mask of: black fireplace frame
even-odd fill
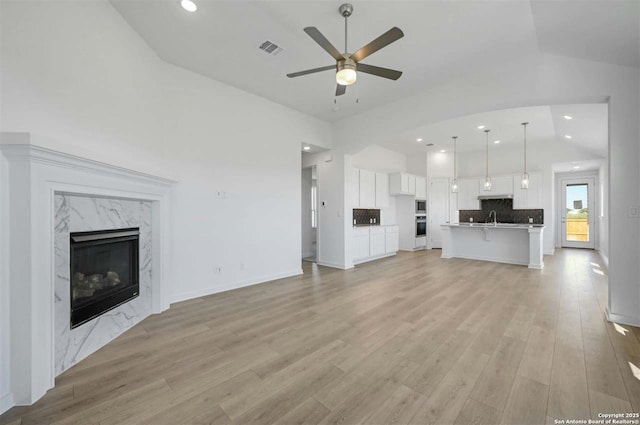
[[[139,228],[127,228],[121,229],[80,232],[70,233],[70,289],[69,293],[71,305],[70,324],[71,329],[75,328],[139,296]],[[130,241],[132,247],[130,254],[131,281],[129,285],[119,291],[108,293],[103,297],[91,302],[74,308],[73,289],[71,278],[73,280],[74,250],[84,247],[125,241]]]

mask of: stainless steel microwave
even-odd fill
[[[426,214],[426,201],[424,200],[415,200],[415,213],[418,214]]]

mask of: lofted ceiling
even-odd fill
[[[404,75],[396,82],[360,73],[357,82],[334,105],[335,76],[332,70],[293,79],[286,78],[285,74],[336,63],[302,29],[307,26],[316,26],[339,50],[343,50],[344,22],[337,10],[342,1],[244,1],[194,0],[198,6],[198,12],[190,13],[181,8],[178,0],[110,0],[119,13],[163,60],[317,117],[331,122],[411,95],[450,80],[472,74],[480,70],[490,70],[539,51],[638,67],[638,2],[633,0],[579,1],[562,0],[500,1],[462,1],[440,0],[418,1],[353,1],[354,12],[349,21],[349,51],[354,51],[392,27],[399,26],[406,36],[365,59],[364,63],[401,70]],[[285,49],[274,57],[258,48],[267,39]]]
[[[489,140],[492,149],[505,149],[523,146],[523,133],[522,122],[529,122],[527,129],[527,141],[531,146],[543,142],[565,143],[579,147],[603,158],[607,156],[608,130],[608,113],[606,104],[574,104],[570,105],[539,106],[507,109],[475,114],[431,124],[409,131],[395,139],[383,144],[386,148],[411,155],[423,152],[427,150],[436,152],[443,149],[448,151],[452,149],[452,136],[458,136],[457,148],[460,152],[483,151],[486,145],[484,129],[490,129]],[[566,120],[565,115],[572,118]],[[478,126],[486,126],[480,130]],[[431,142],[434,146],[428,147]]]

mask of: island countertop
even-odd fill
[[[495,224],[489,223],[455,223],[451,224],[447,224],[441,225],[442,227],[459,228],[487,229],[543,229],[546,227],[541,224],[527,224],[505,223],[499,223]]]

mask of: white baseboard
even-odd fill
[[[389,257],[394,256],[398,253],[394,252],[392,253],[388,253],[373,257],[369,257],[367,258],[354,261],[354,265],[360,264],[380,259]]]
[[[605,263],[606,266],[609,267],[609,260],[606,254],[599,249],[597,249],[597,251],[600,255]]]
[[[1,414],[7,411],[11,408],[15,406],[12,392],[0,397],[0,414]]]
[[[351,265],[347,265],[335,263],[321,261],[317,261],[316,264],[322,266],[340,269],[343,270],[351,269],[355,266]]]
[[[493,262],[508,264],[528,266],[529,263],[514,259],[504,258],[499,259],[487,257],[477,256],[471,256],[459,255],[447,256],[441,255],[441,257],[446,259],[451,258],[456,258],[473,260]]]
[[[173,294],[171,297],[171,303],[174,303],[200,297],[223,292],[248,286],[264,283],[275,280],[299,275],[303,274],[302,269],[297,269],[286,272],[278,273],[255,278],[237,281],[228,283],[211,288],[206,288],[194,291],[185,292],[177,294]]]
[[[636,327],[640,327],[640,318],[636,317],[631,317],[622,315],[614,314],[610,312],[607,306],[606,314],[608,321],[616,323],[623,324]]]

